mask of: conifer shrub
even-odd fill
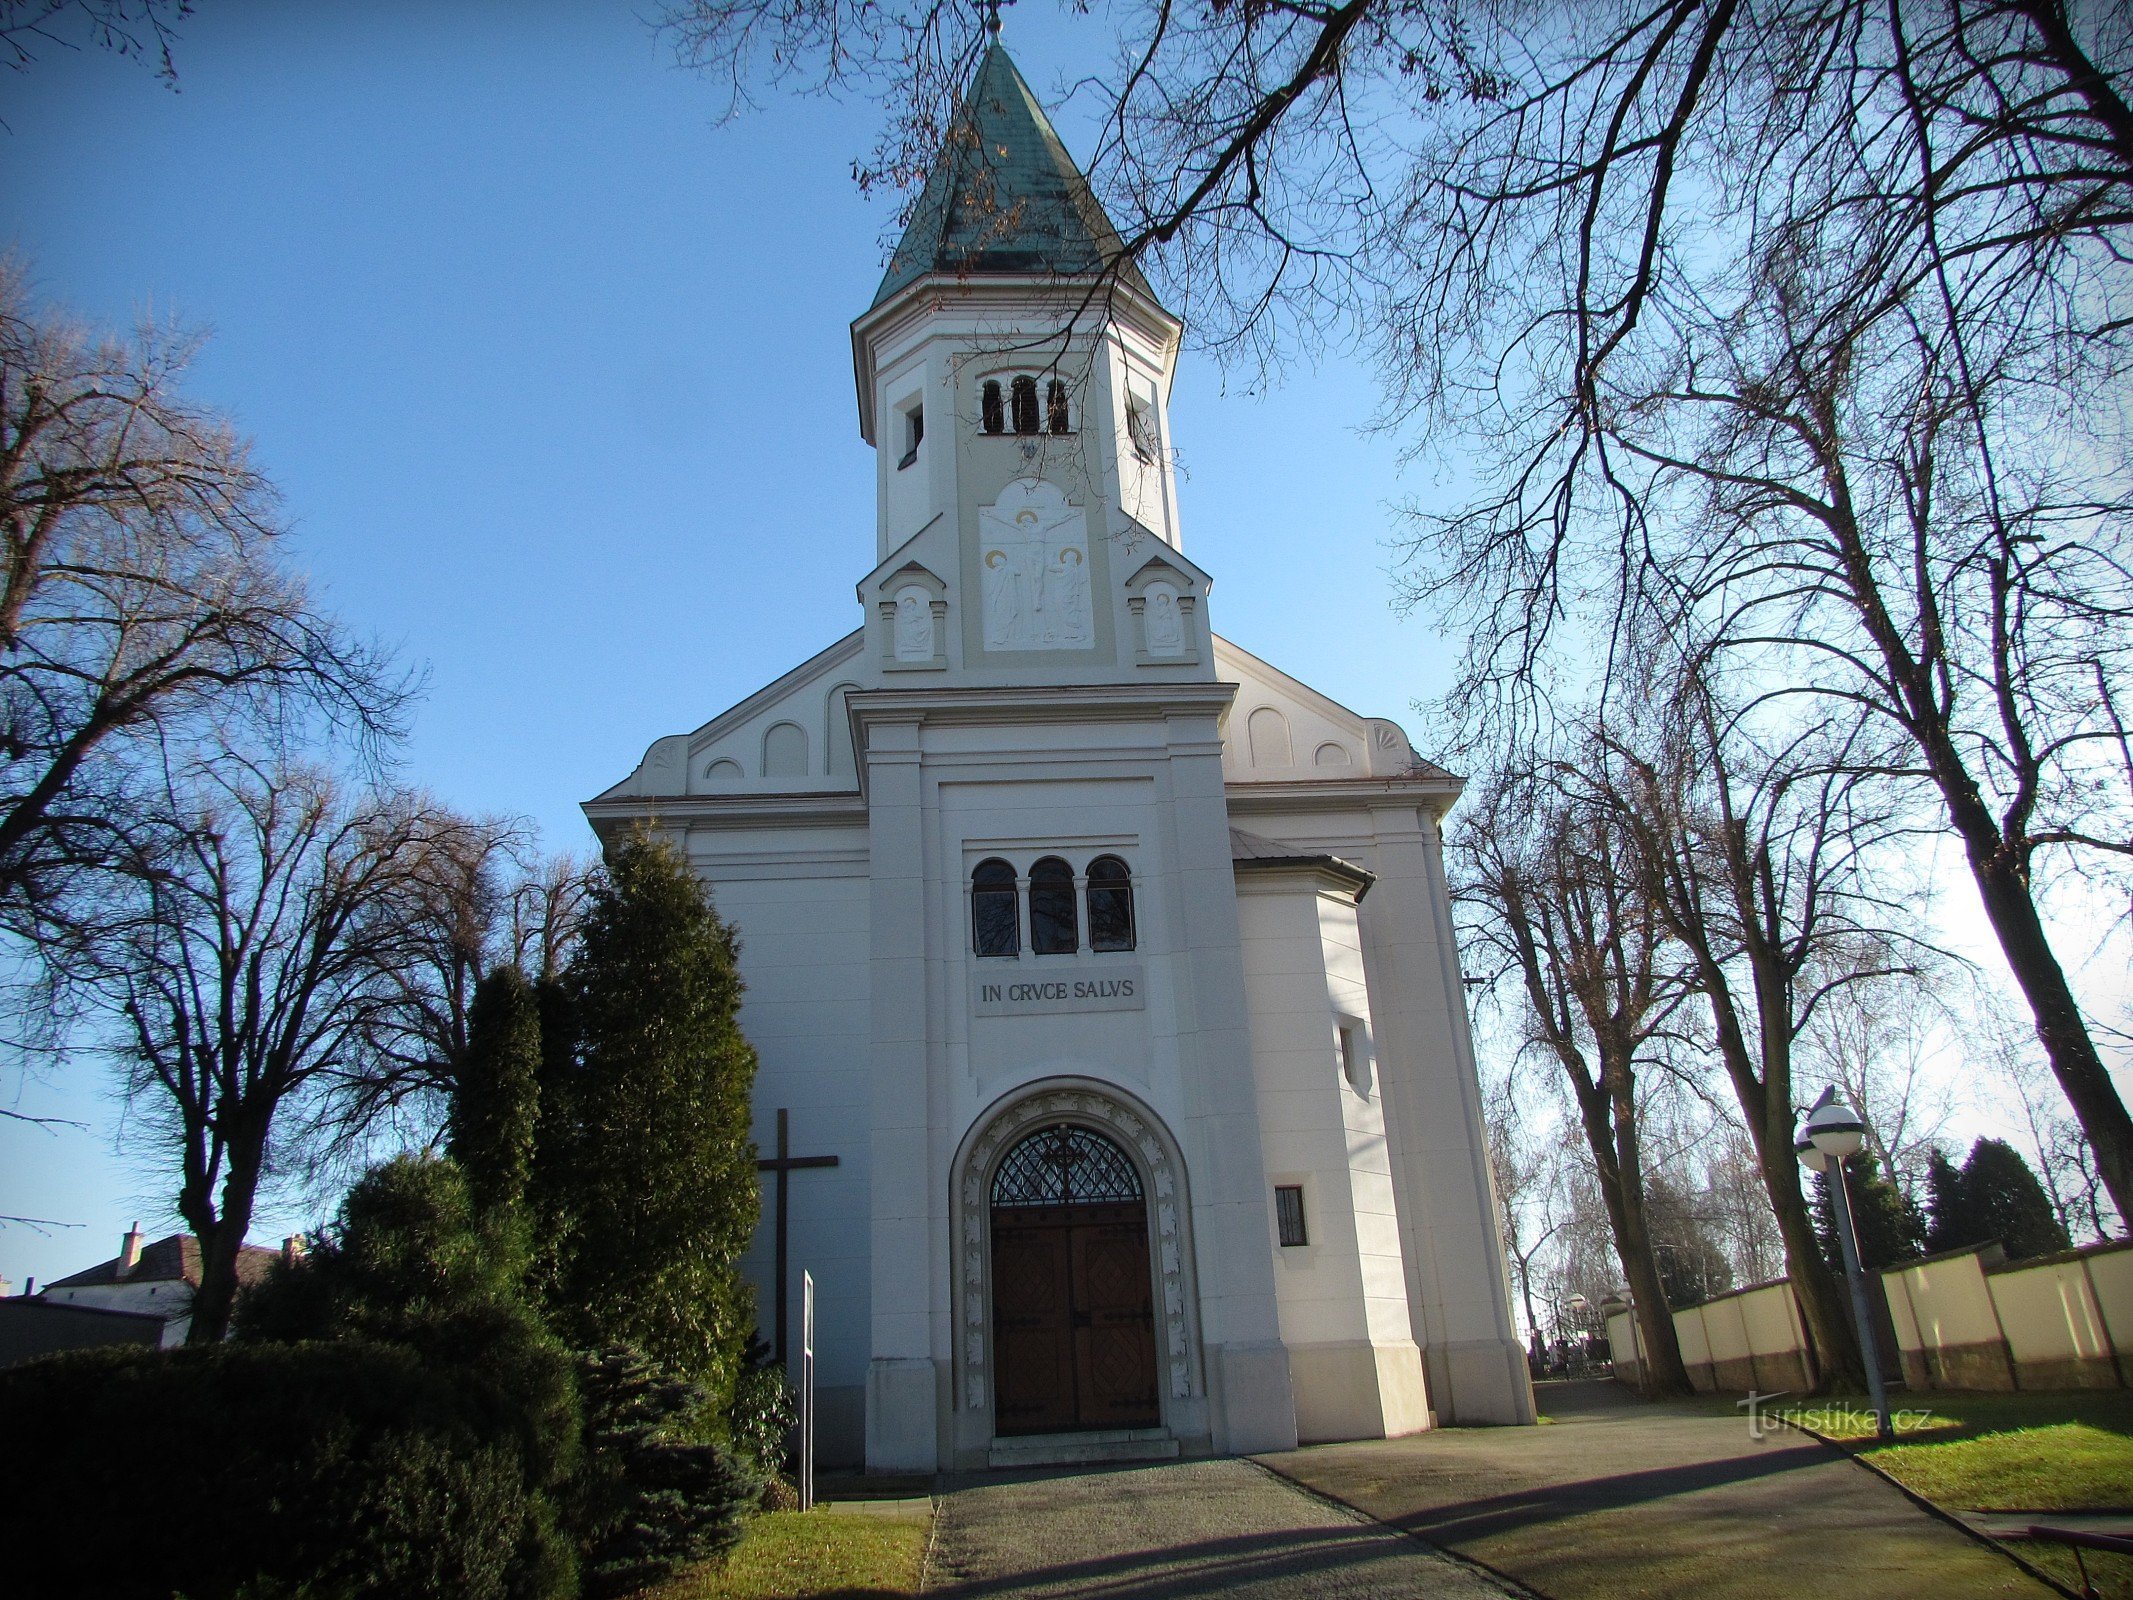
[[[484,1213],[512,1209],[524,1198],[531,1182],[537,1131],[542,1055],[540,1004],[534,989],[515,965],[499,965],[478,983],[469,1011],[467,1056],[458,1069],[451,1099],[447,1150],[464,1174],[475,1205]]]
[[[584,1559],[585,1593],[595,1597],[622,1595],[657,1582],[679,1569],[723,1554],[738,1542],[745,1517],[760,1497],[763,1481],[753,1463],[712,1436],[711,1398],[701,1385],[624,1346],[581,1355],[578,1376],[586,1417],[586,1449],[571,1518]]]
[[[614,850],[594,890],[577,952],[556,996],[542,1005],[544,1071],[533,1186],[549,1267],[541,1284],[554,1327],[578,1349],[630,1346],[705,1386],[721,1419],[731,1403],[754,1318],[753,1294],[737,1265],[756,1227],[759,1206],[751,1101],[756,1057],[736,1022],[742,993],[734,929],[717,916],[702,884],[674,846],[642,833]]]
[[[1916,1205],[1883,1174],[1873,1152],[1863,1149],[1845,1160],[1856,1240],[1863,1269],[1871,1271],[1918,1258],[1924,1248],[1926,1221]],[[1819,1247],[1830,1271],[1842,1280],[1843,1260],[1835,1229],[1835,1209],[1827,1174],[1816,1174],[1812,1180],[1812,1206]]]
[[[113,1600],[236,1600],[240,1595],[302,1594],[314,1600],[408,1597],[477,1600],[548,1600],[576,1593],[573,1563],[537,1486],[529,1482],[512,1411],[489,1391],[428,1368],[412,1351],[354,1339],[294,1344],[230,1344],[163,1351],[130,1347],[68,1352],[0,1373],[0,1538],[15,1593],[93,1595]]]
[[[1937,1252],[2000,1242],[2009,1258],[2020,1259],[2051,1254],[2069,1248],[2070,1238],[2039,1178],[2019,1152],[2003,1140],[1979,1138],[1959,1168],[1936,1148],[1929,1169],[1931,1223],[1927,1248]]]

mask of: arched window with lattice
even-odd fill
[[[991,1202],[995,1208],[1129,1204],[1143,1199],[1141,1176],[1131,1160],[1115,1142],[1094,1130],[1071,1124],[1058,1124],[1032,1132],[1015,1145],[1002,1160],[993,1180]]]
[[[981,389],[981,430],[987,434],[998,434],[1004,432],[1005,420],[1001,384],[996,380],[987,380]]]
[[[1079,944],[1074,875],[1071,866],[1059,857],[1046,857],[1030,867],[1029,888],[1032,950],[1038,955],[1076,953]]]
[[[1016,956],[1020,948],[1020,921],[1015,867],[1008,862],[995,857],[980,862],[972,873],[972,916],[974,953],[979,956]]]
[[[1019,435],[1036,434],[1039,430],[1038,391],[1036,377],[1027,374],[1014,377],[1011,386],[1012,431]]]
[[[1114,856],[1102,856],[1090,863],[1087,876],[1087,898],[1090,947],[1095,951],[1130,951],[1136,948],[1135,925],[1131,873],[1125,862]]]

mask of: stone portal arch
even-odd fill
[[[1182,1154],[1158,1116],[1117,1087],[1087,1079],[1053,1079],[1022,1087],[978,1117],[957,1155],[952,1176],[955,1271],[955,1404],[958,1411],[982,1420],[990,1433],[995,1372],[992,1321],[990,1216],[994,1177],[1003,1159],[1031,1130],[1061,1122],[1101,1132],[1135,1163],[1146,1203],[1160,1384],[1165,1418],[1175,1429],[1179,1404],[1204,1394],[1189,1198]]]

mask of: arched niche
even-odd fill
[[[1350,753],[1344,744],[1332,741],[1319,744],[1314,759],[1315,765],[1322,769],[1332,768],[1338,769],[1351,767],[1352,761]]]
[[[703,773],[704,780],[711,784],[739,783],[745,776],[744,770],[738,761],[729,757],[714,759],[707,764]]]
[[[1280,709],[1270,706],[1260,706],[1249,714],[1247,725],[1251,766],[1265,768],[1287,768],[1295,765],[1289,724]]]
[[[808,738],[804,729],[796,723],[785,721],[772,725],[764,734],[762,771],[766,778],[805,777],[809,771]]]
[[[834,777],[853,778],[856,774],[852,736],[848,719],[846,696],[858,688],[857,684],[847,682],[834,685],[826,695],[824,738],[828,772]]]

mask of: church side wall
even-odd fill
[[[853,827],[721,834],[699,828],[688,839],[691,861],[711,888],[716,908],[738,928],[744,995],[739,1024],[759,1054],[753,1137],[762,1156],[775,1151],[777,1109],[787,1108],[789,1149],[796,1156],[836,1155],[836,1168],[797,1171],[788,1177],[788,1335],[798,1362],[800,1272],[815,1278],[819,1459],[826,1465],[855,1465],[863,1459],[864,1386],[869,1356],[870,1293],[867,1236],[869,1151],[864,1132],[868,1096],[868,879],[865,829]],[[762,1220],[742,1267],[756,1289],[759,1326],[768,1341],[775,1325],[774,1186],[765,1176]]]
[[[1310,1442],[1407,1434],[1428,1426],[1428,1403],[1420,1357],[1412,1337],[1388,1149],[1371,1073],[1371,1010],[1352,893],[1327,891],[1315,870],[1240,875],[1238,900],[1267,1183],[1303,1189],[1306,1243],[1285,1245],[1272,1238],[1281,1329],[1295,1382],[1299,1439]],[[1342,1059],[1342,1029],[1349,1033],[1351,1084]]]
[[[1237,815],[1238,826],[1300,846],[1332,851],[1371,870],[1379,878],[1360,907],[1359,922],[1374,1013],[1378,1065],[1414,1334],[1424,1351],[1431,1402],[1439,1423],[1524,1423],[1534,1419],[1531,1388],[1510,1307],[1509,1278],[1496,1232],[1494,1195],[1436,822],[1416,801],[1377,793],[1349,805],[1284,806],[1261,795]]]

